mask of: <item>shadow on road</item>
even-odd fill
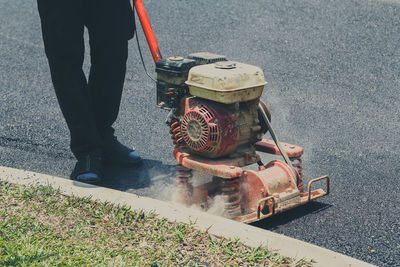
[[[251,224],[251,225],[265,229],[270,230],[276,230],[279,226],[284,225],[294,220],[296,220],[309,214],[319,213],[320,212],[331,207],[332,205],[320,202],[313,201],[307,204],[279,214],[275,215],[274,217],[265,219]]]

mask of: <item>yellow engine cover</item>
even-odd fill
[[[229,104],[257,99],[261,96],[263,89],[266,84],[263,72],[259,67],[237,62],[229,61],[222,61],[216,63],[197,66],[190,69],[188,77],[187,83],[191,95],[218,102],[220,103]]]

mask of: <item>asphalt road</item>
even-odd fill
[[[304,165],[306,180],[325,174],[331,176],[331,194],[319,201],[256,224],[261,227],[331,249],[380,266],[399,266],[400,258],[400,160],[400,4],[396,1],[341,0],[333,1],[272,1],[211,0],[195,1],[166,0],[162,1],[144,1],[162,51],[165,56],[203,51],[207,51],[226,55],[231,59],[259,66],[263,69],[268,82],[262,98],[271,107],[274,127],[281,140],[305,147]],[[55,98],[44,53],[35,1],[17,0],[0,0],[0,165],[68,177],[74,165],[74,160],[68,148],[69,140],[66,127]],[[145,160],[144,167],[134,170],[108,168],[103,185],[152,197],[164,198],[167,190],[173,183],[174,161],[171,154],[173,148],[164,120],[167,113],[155,107],[155,86],[144,74],[135,44],[131,42],[125,90],[119,118],[115,125],[120,139],[125,143],[135,145]],[[140,31],[145,59],[149,68],[154,67]]]

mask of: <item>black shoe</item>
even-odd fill
[[[136,152],[134,148],[129,148],[125,146],[118,141],[116,137],[112,137],[105,142],[103,146],[103,162],[106,164],[111,164],[126,167],[134,167],[142,165],[142,159],[138,153]]]
[[[102,158],[99,153],[90,153],[84,156],[79,157],[74,169],[70,177],[73,180],[79,181],[81,182],[93,184],[98,183],[101,179],[101,166]]]

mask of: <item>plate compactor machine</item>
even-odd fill
[[[260,98],[266,83],[262,70],[258,67],[238,62],[230,61],[224,56],[203,52],[190,54],[187,58],[177,56],[166,58],[162,58],[147,15],[141,0],[135,0],[135,7],[156,65],[157,81],[157,103],[158,107],[169,111],[166,122],[170,128],[170,132],[175,148],[173,154],[177,162],[177,183],[178,201],[188,206],[199,205],[205,210],[209,209],[211,199],[219,195],[223,203],[223,215],[228,218],[248,223],[260,220],[290,209],[329,194],[329,176],[324,176],[311,180],[304,191],[301,158],[304,150],[298,146],[279,142],[271,126],[271,116],[269,108]],[[261,160],[259,152],[282,156],[283,160],[274,160],[265,165]],[[196,182],[192,174],[193,170],[207,175],[211,178],[205,183]],[[312,190],[312,183],[325,179],[326,188]],[[268,131],[273,140],[262,139]],[[251,165],[256,166],[251,170]]]

